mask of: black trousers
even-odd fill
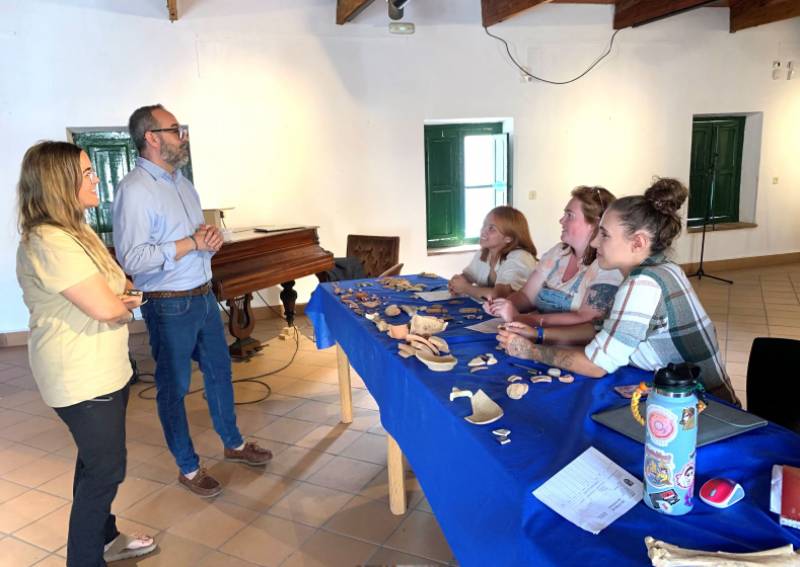
[[[73,502],[70,516],[67,549],[67,567],[106,567],[103,557],[104,546],[119,536],[114,515],[110,513],[112,502],[116,495],[119,484],[124,480],[126,468],[125,422],[129,388],[127,384],[121,390],[70,406],[53,409],[68,426],[78,450],[73,487]]]

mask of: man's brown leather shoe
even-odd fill
[[[195,476],[191,480],[182,474],[179,474],[178,481],[199,496],[208,498],[218,495],[222,490],[221,484],[217,480],[210,476],[204,468],[200,468]]]
[[[272,459],[273,455],[270,450],[263,448],[252,442],[247,442],[241,450],[226,448],[224,450],[224,456],[227,461],[240,462],[253,466],[263,466]]]

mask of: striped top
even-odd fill
[[[617,293],[609,316],[596,336],[585,348],[585,354],[593,363],[610,373],[628,364],[647,370],[656,370],[670,363],[692,362],[701,368],[700,380],[708,391],[725,400],[737,402],[734,391],[721,359],[715,329],[682,269],[659,254],[650,257],[632,272],[622,283]]]

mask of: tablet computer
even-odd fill
[[[746,412],[712,400],[706,400],[707,408],[699,415],[697,447],[699,447],[738,435],[767,425],[767,420]],[[630,410],[630,404],[597,412],[591,416],[593,420],[606,426],[630,438],[643,444],[645,439],[645,427],[639,424],[633,417]],[[641,408],[644,416],[644,402]]]

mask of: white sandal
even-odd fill
[[[137,535],[131,536],[124,534],[119,534],[111,543],[107,544],[104,554],[104,559],[106,563],[142,556],[152,552],[156,549],[157,544],[152,536],[146,535]]]

